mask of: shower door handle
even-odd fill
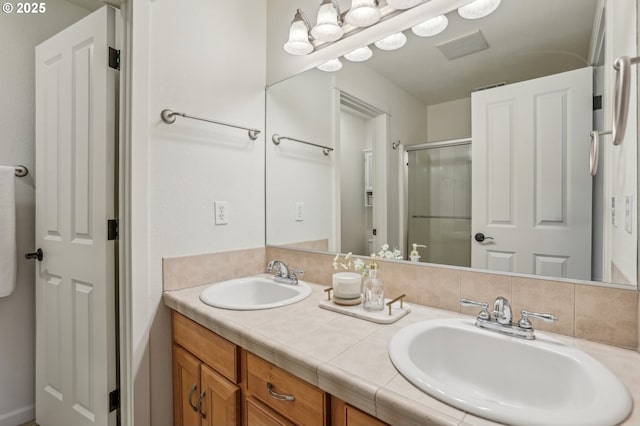
[[[477,233],[474,235],[474,239],[478,242],[482,242],[486,240],[493,240],[493,237],[486,236],[482,233]]]

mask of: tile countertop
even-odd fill
[[[401,328],[421,320],[441,318],[471,318],[457,313],[411,304],[411,313],[393,324],[381,325],[318,308],[318,303],[326,297],[325,286],[309,283],[313,293],[306,299],[295,304],[273,309],[249,311],[235,311],[210,307],[199,300],[199,294],[208,285],[164,292],[164,302],[169,307],[238,345],[356,407],[391,424],[414,425],[432,424],[437,425],[476,426],[498,424],[461,411],[437,400],[420,391],[397,372],[388,357],[388,347],[391,337]],[[622,380],[632,394],[635,409],[623,425],[640,425],[640,353],[615,347],[559,335],[547,333],[571,346],[579,348],[604,364]]]

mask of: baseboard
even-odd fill
[[[35,405],[28,405],[30,406],[23,407],[4,414],[0,414],[0,426],[18,426],[25,423],[29,422],[35,419]]]

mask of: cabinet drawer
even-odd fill
[[[252,397],[248,397],[246,401],[245,408],[246,410],[247,426],[295,426],[295,425],[273,411]]]
[[[390,426],[380,420],[350,405],[336,397],[332,396],[331,399],[331,422],[332,426]]]
[[[247,352],[246,357],[247,372],[246,379],[247,390],[257,398],[278,412],[296,423],[309,426],[316,425],[320,426],[326,424],[326,394],[317,388],[252,354]],[[280,400],[276,394],[293,396],[295,400]],[[268,390],[270,385],[272,394]]]
[[[239,347],[182,315],[172,310],[172,322],[174,343],[178,344],[207,364],[234,383],[239,383],[239,365],[238,361],[239,357]]]

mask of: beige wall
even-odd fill
[[[478,314],[477,308],[460,307],[458,300],[462,297],[490,303],[498,296],[503,296],[510,300],[514,313],[524,309],[539,312],[550,312],[559,316],[559,321],[552,324],[536,321],[534,327],[538,329],[635,350],[638,350],[638,291],[543,279],[478,272],[467,269],[379,260],[379,275],[385,281],[385,295],[392,298],[404,293],[408,302],[470,315]],[[265,249],[217,253],[164,259],[164,290],[176,290],[215,281],[254,274],[264,271],[267,260],[277,259],[305,271],[304,280],[330,286],[333,272],[332,264],[334,255],[326,253],[316,253],[269,246]]]
[[[427,106],[427,142],[433,142],[456,139],[471,138],[471,97]]]
[[[385,282],[385,292],[388,297],[395,297],[404,293],[408,302],[473,315],[477,314],[477,309],[460,307],[458,300],[462,297],[490,303],[498,296],[503,296],[510,300],[514,312],[518,313],[523,309],[539,312],[552,312],[561,319],[556,323],[550,324],[537,321],[534,326],[538,329],[636,350],[638,346],[638,291],[534,278],[494,274],[464,269],[423,264],[416,265],[400,262],[380,260],[379,273]],[[305,280],[327,285],[331,285],[333,255],[291,250],[267,246],[266,259],[279,259],[294,267],[305,269]]]

